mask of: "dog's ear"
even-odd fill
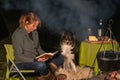
[[[66,34],[64,32],[61,32],[61,37],[62,37]]]
[[[75,45],[75,39],[76,39],[75,35],[73,35],[73,48]]]
[[[63,42],[63,36],[65,35],[64,32],[61,32],[61,35],[60,44],[64,43]]]

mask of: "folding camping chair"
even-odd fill
[[[6,53],[7,66],[6,76],[6,80],[10,80],[10,74],[13,73],[17,73],[21,76],[23,80],[26,80],[23,74],[21,73],[33,73],[35,71],[33,70],[19,70],[15,64],[14,61],[14,52],[12,44],[4,44],[5,49],[7,54]],[[10,64],[11,62],[11,66]]]

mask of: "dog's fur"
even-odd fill
[[[74,70],[69,70],[69,71],[64,69],[60,67],[56,72],[55,74],[57,75],[60,74],[66,74],[67,78],[67,79],[64,80],[78,80],[85,79],[83,80],[90,78],[92,78],[94,76],[93,72],[94,71],[90,69],[92,68],[86,67],[82,67],[76,66],[76,72],[72,71]]]

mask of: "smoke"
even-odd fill
[[[116,7],[120,1],[118,0],[4,0],[4,4],[3,5],[6,10],[15,9],[25,11],[35,11],[39,16],[42,21],[43,22],[45,23],[48,29],[55,33],[60,33],[64,31],[69,31],[74,33],[76,37],[80,40],[85,40],[88,34],[88,29],[91,28],[91,34],[93,35],[97,35],[97,30],[99,26],[99,20],[102,19],[103,19],[103,22],[105,22],[113,16],[116,10]]]

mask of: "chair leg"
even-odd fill
[[[10,73],[14,67],[13,64],[12,64],[10,68]]]
[[[13,65],[22,78],[24,80],[26,80],[22,73],[21,73],[15,64],[12,60],[10,60]]]

